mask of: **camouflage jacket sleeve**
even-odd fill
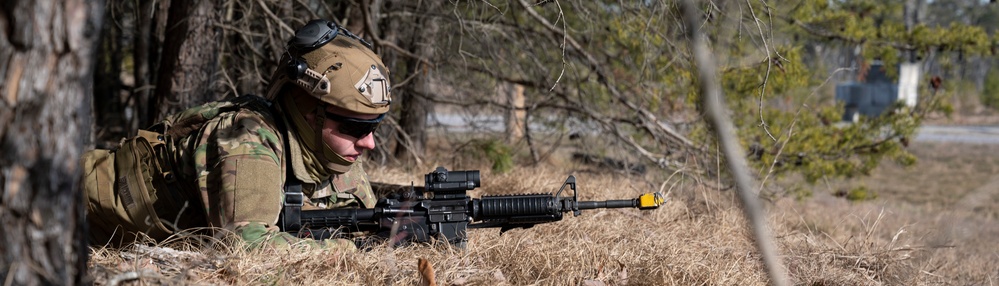
[[[266,113],[244,109],[239,111],[221,114],[214,120],[210,121],[201,129],[199,143],[193,154],[200,194],[210,226],[223,228],[233,231],[252,247],[270,244],[276,246],[302,244],[353,248],[353,244],[348,245],[342,241],[320,242],[299,239],[280,231],[276,224],[282,207],[286,165],[283,155],[284,145],[272,118]]]

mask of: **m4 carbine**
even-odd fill
[[[449,171],[441,167],[425,175],[425,184],[421,192],[410,186],[411,195],[406,198],[393,197],[380,199],[373,209],[358,208],[311,210],[301,211],[299,220],[282,218],[283,230],[299,236],[320,239],[335,237],[339,234],[355,232],[369,232],[390,239],[393,244],[405,242],[428,242],[434,238],[443,239],[454,245],[463,246],[467,243],[467,228],[500,228],[504,231],[509,229],[562,220],[563,213],[572,212],[577,217],[584,209],[613,208],[656,209],[666,201],[660,193],[648,193],[634,199],[599,201],[578,201],[575,177],[570,175],[555,194],[490,195],[471,199],[466,192],[480,186],[479,170]],[[572,197],[561,196],[566,187],[572,190]]]

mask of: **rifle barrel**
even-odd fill
[[[587,209],[610,208],[633,208],[638,206],[637,200],[633,199],[629,200],[618,200],[596,201],[584,201],[578,202],[578,208],[581,210]]]
[[[665,203],[666,199],[661,193],[646,193],[635,199],[625,200],[593,201],[587,201],[579,202],[577,205],[580,210],[586,209],[607,208],[626,208],[653,209],[657,208]]]

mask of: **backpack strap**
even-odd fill
[[[178,138],[200,129],[208,121],[223,113],[250,107],[255,110],[271,110],[272,116],[276,116],[271,108],[272,103],[259,96],[251,94],[247,94],[226,100],[214,102],[185,110],[150,127],[149,130],[162,133],[168,137]]]
[[[284,192],[283,207],[278,219],[277,225],[281,231],[297,235],[302,226],[301,221],[301,212],[304,205],[305,196],[303,192],[303,184],[294,174],[293,168],[291,165],[290,139],[284,122],[284,118],[277,111],[273,103],[269,102],[262,98],[254,96],[261,101],[268,103],[267,107],[271,112],[280,133],[285,134],[283,151],[286,167],[286,175],[284,187]]]

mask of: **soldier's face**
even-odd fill
[[[373,133],[368,133],[360,137],[356,137],[346,134],[340,133],[338,125],[343,123],[330,119],[326,119],[323,125],[322,134],[322,139],[333,151],[352,162],[357,160],[366,150],[373,150],[376,146]],[[376,119],[378,115],[361,114],[337,109],[333,107],[328,107],[327,112],[336,114],[342,116],[365,120]]]

